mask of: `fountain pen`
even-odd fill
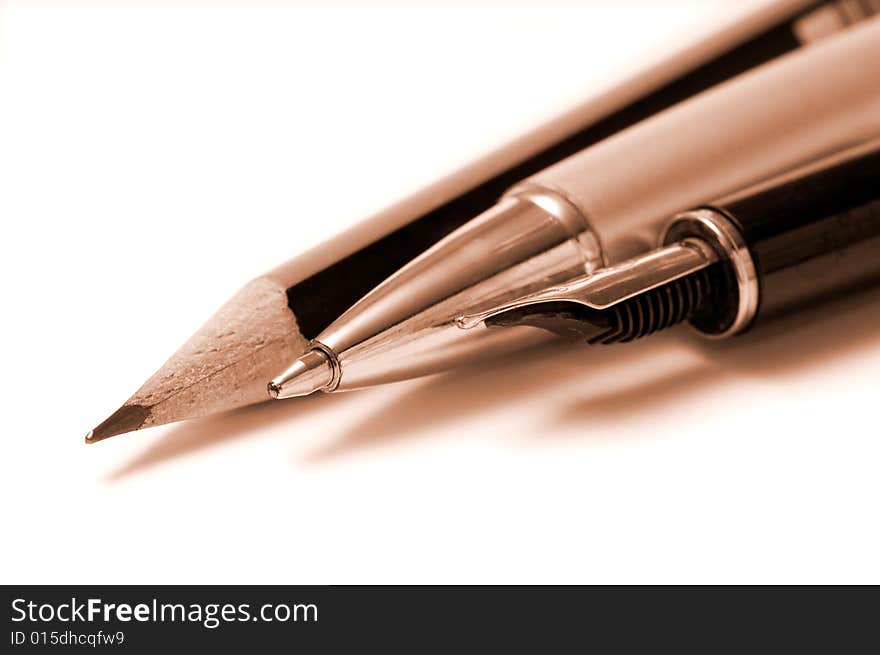
[[[494,206],[438,242],[366,295],[317,336],[306,351],[268,385],[269,396],[279,398],[351,390],[437,372],[461,364],[481,351],[473,332],[491,333],[483,322],[470,331],[460,330],[455,319],[464,314],[472,315],[621,262],[654,247],[669,216],[709,202],[880,135],[880,67],[871,65],[880,50],[880,20],[874,18],[811,46],[783,56],[687,100],[586,149],[517,184]],[[509,330],[535,340],[545,332],[523,323]]]
[[[494,327],[531,326],[589,344],[607,344],[632,341],[687,320],[698,333],[715,339],[740,334],[764,322],[880,281],[880,140],[843,152],[736,195],[673,217],[659,248],[607,269],[479,313],[458,317],[459,328],[470,329],[480,324]]]

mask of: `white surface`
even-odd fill
[[[287,402],[202,421],[151,430],[86,447],[81,435],[119,405],[241,283],[555,113],[657,51],[716,21],[722,3],[533,3],[407,7],[402,4],[148,3],[6,2],[0,8],[0,213],[3,223],[4,324],[1,582],[196,583],[499,582],[880,582],[876,405],[880,359],[880,295],[841,304],[839,324],[814,313],[737,343],[707,344],[678,331],[626,347],[593,350],[560,348],[469,371],[360,393]],[[556,65],[579,58],[580,70]]]

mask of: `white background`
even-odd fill
[[[6,2],[0,5],[0,214],[2,225],[3,338],[0,574],[4,583],[713,582],[879,582],[877,390],[880,373],[880,293],[845,301],[829,312],[812,312],[735,342],[711,345],[680,329],[633,345],[601,349],[561,347],[515,357],[497,365],[352,394],[296,400],[84,445],[81,436],[127,398],[213,310],[245,281],[550,117],[680,43],[711,29],[734,10],[720,2],[418,4],[229,2]]]

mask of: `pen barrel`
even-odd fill
[[[566,198],[582,213],[600,240],[607,262],[621,261],[653,247],[668,217],[687,208],[699,206],[809,162],[880,135],[880,39],[880,20],[874,18],[845,32],[771,62],[671,108],[535,175],[520,186],[550,189]]]
[[[839,294],[880,279],[880,149],[878,144],[865,147],[866,152],[833,158],[801,172],[713,204],[713,208],[722,211],[740,231],[750,251],[759,282],[759,300],[753,324],[779,316],[806,305]]]

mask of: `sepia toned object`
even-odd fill
[[[117,411],[87,435],[89,443],[125,432],[222,411],[266,400],[265,380],[307,348],[307,344],[344,311],[392,273],[458,227],[490,207],[513,184],[700,91],[801,46],[825,38],[867,17],[872,11],[837,21],[836,3],[783,0],[762,9],[643,72],[404,201],[375,216],[325,244],[248,283]],[[485,335],[453,344],[460,356],[497,349],[517,348],[535,335]]]
[[[661,248],[618,265],[474,315],[459,317],[458,326],[468,329],[481,324],[491,327],[532,326],[592,344],[631,341],[686,320],[700,333],[715,339],[741,333],[756,325],[880,280],[880,140],[836,155],[716,203],[677,215],[668,228]]]
[[[493,207],[437,244],[368,294],[316,338],[310,351],[269,384],[270,395],[281,398],[317,391],[344,391],[399,380],[462,364],[480,333],[488,341],[498,332],[480,328],[463,332],[454,324],[457,315],[480,311],[624,260],[653,247],[668,217],[880,135],[880,66],[872,65],[880,55],[880,19],[875,18],[805,49],[786,55],[685,101],[615,135],[517,184]],[[522,328],[522,339],[533,334]]]

